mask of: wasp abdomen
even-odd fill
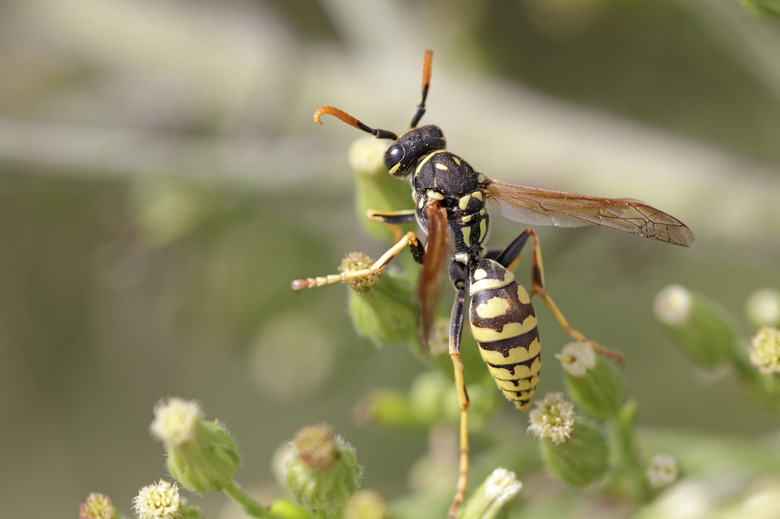
[[[470,318],[472,333],[480,348],[481,355],[501,391],[519,409],[527,409],[538,383],[541,364],[540,353],[540,343],[535,314],[527,291],[515,281],[513,274],[494,260],[485,259],[476,262],[470,270],[470,293],[471,297]]]

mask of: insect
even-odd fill
[[[292,281],[292,289],[297,290],[378,274],[407,246],[422,269],[417,295],[420,301],[422,341],[426,344],[430,335],[443,274],[441,266],[449,249],[451,253],[449,275],[455,291],[449,331],[449,353],[453,366],[460,413],[460,463],[459,476],[450,516],[454,517],[465,496],[468,473],[468,400],[460,355],[461,336],[467,291],[471,299],[469,317],[472,333],[498,387],[517,409],[527,409],[538,383],[540,370],[540,344],[532,298],[539,297],[544,301],[562,329],[577,341],[590,342],[600,354],[623,361],[620,354],[599,346],[571,327],[545,289],[542,259],[538,237],[532,228],[528,227],[503,250],[485,250],[484,245],[490,224],[485,202],[495,201],[502,214],[511,220],[531,225],[551,225],[565,227],[596,225],[678,245],[692,246],[694,238],[690,229],[677,219],[655,208],[633,200],[602,198],[507,184],[490,178],[475,170],[463,159],[447,150],[444,135],[436,125],[417,126],[425,112],[431,74],[432,50],[425,53],[423,68],[422,99],[413,112],[409,129],[399,136],[388,130],[371,128],[349,114],[330,106],[319,107],[313,115],[317,124],[326,113],[378,138],[394,140],[385,153],[384,162],[390,174],[399,178],[410,177],[415,208],[402,211],[388,212],[368,210],[369,219],[393,226],[416,221],[427,236],[427,245],[423,245],[416,233],[408,232],[370,267],[360,270]],[[522,249],[529,239],[532,243],[531,294],[511,274]]]

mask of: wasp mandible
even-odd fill
[[[428,238],[425,247],[415,232],[408,232],[369,268],[292,282],[292,289],[297,290],[379,274],[397,254],[408,247],[422,269],[417,295],[420,301],[422,342],[426,345],[431,332],[442,277],[441,266],[449,248],[453,251],[448,273],[455,291],[449,331],[449,355],[452,361],[460,413],[460,471],[450,516],[454,517],[465,496],[468,472],[468,400],[460,355],[460,348],[466,293],[471,297],[469,315],[472,333],[498,387],[517,409],[526,410],[537,387],[541,365],[540,344],[532,298],[542,298],[562,329],[577,341],[590,342],[598,353],[622,361],[621,355],[598,345],[570,326],[546,290],[539,241],[533,229],[527,228],[503,250],[486,250],[483,245],[488,233],[489,219],[485,202],[494,200],[503,215],[511,220],[532,225],[551,225],[565,227],[596,225],[686,247],[693,245],[694,238],[690,229],[677,219],[655,208],[633,200],[596,197],[508,184],[490,178],[475,170],[463,159],[447,150],[443,132],[435,125],[417,126],[425,112],[431,74],[432,50],[425,53],[423,68],[422,99],[413,112],[409,129],[399,136],[391,131],[369,127],[349,114],[330,106],[319,107],[313,115],[317,124],[325,113],[378,138],[394,140],[385,153],[384,162],[390,174],[399,178],[410,177],[415,208],[403,211],[388,212],[369,210],[369,219],[393,226],[417,222]],[[531,294],[516,281],[511,271],[528,239],[532,240]]]

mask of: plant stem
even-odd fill
[[[283,519],[272,513],[266,508],[255,501],[244,492],[234,480],[229,485],[224,488],[224,491],[240,505],[244,511],[244,512],[253,517],[264,519]]]

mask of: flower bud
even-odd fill
[[[671,285],[662,290],[656,297],[654,308],[657,319],[672,335],[689,358],[710,368],[733,360],[737,354],[738,331],[732,316],[718,304],[702,295],[691,292],[679,285]]]
[[[748,318],[753,325],[757,327],[776,327],[780,326],[780,291],[769,289],[762,289],[756,291],[749,296],[746,305],[746,311]]]
[[[139,493],[133,500],[133,507],[140,519],[178,519],[180,515],[181,500],[178,487],[174,484],[163,480],[158,481],[160,482],[142,488]]]
[[[330,426],[325,424],[301,428],[292,444],[292,453],[287,462],[286,482],[300,504],[313,510],[329,513],[338,510],[358,488],[361,469],[357,463],[355,450],[339,437],[334,435]]]
[[[395,211],[407,209],[412,207],[410,190],[409,184],[394,177],[389,174],[384,164],[384,154],[390,142],[370,137],[362,137],[355,140],[351,145],[348,156],[349,163],[353,170],[356,186],[356,207],[358,215],[358,220],[364,228],[372,237],[386,241],[392,241],[395,237],[390,228],[386,225],[366,219],[366,212],[370,209],[382,211]]]
[[[583,419],[576,419],[573,404],[565,400],[560,393],[553,393],[546,396],[530,414],[529,432],[541,438],[540,445],[543,459],[548,470],[553,476],[574,486],[583,486],[591,483],[605,474],[607,467],[608,449],[606,439],[599,429]]]
[[[576,403],[581,410],[592,417],[602,419],[617,415],[626,396],[625,384],[616,367],[601,355],[597,355],[589,343],[585,342],[578,342],[569,344],[562,349],[561,353],[556,355],[564,369],[568,394]]]
[[[347,501],[344,512],[344,519],[385,519],[388,514],[387,505],[380,495],[376,492],[372,490],[363,490],[358,492]]]
[[[378,346],[409,342],[418,342],[418,309],[411,287],[401,279],[386,271],[380,275],[347,282],[350,286],[348,308],[354,326],[359,335],[370,340]],[[362,253],[350,253],[344,259],[339,269],[340,272],[360,270],[368,267],[374,262]]]
[[[118,519],[117,510],[113,505],[109,497],[100,493],[90,493],[86,500],[80,506],[80,519]]]
[[[488,477],[474,492],[465,504],[460,515],[460,519],[490,519],[507,516],[509,510],[514,503],[523,486],[514,473],[503,468],[497,468]]]
[[[152,434],[164,443],[167,455],[167,463],[170,473],[182,486],[202,494],[207,492],[220,491],[231,483],[240,463],[237,444],[223,425],[218,422],[203,422],[203,413],[197,403],[174,397],[158,403],[155,407],[155,419],[150,427]]]

